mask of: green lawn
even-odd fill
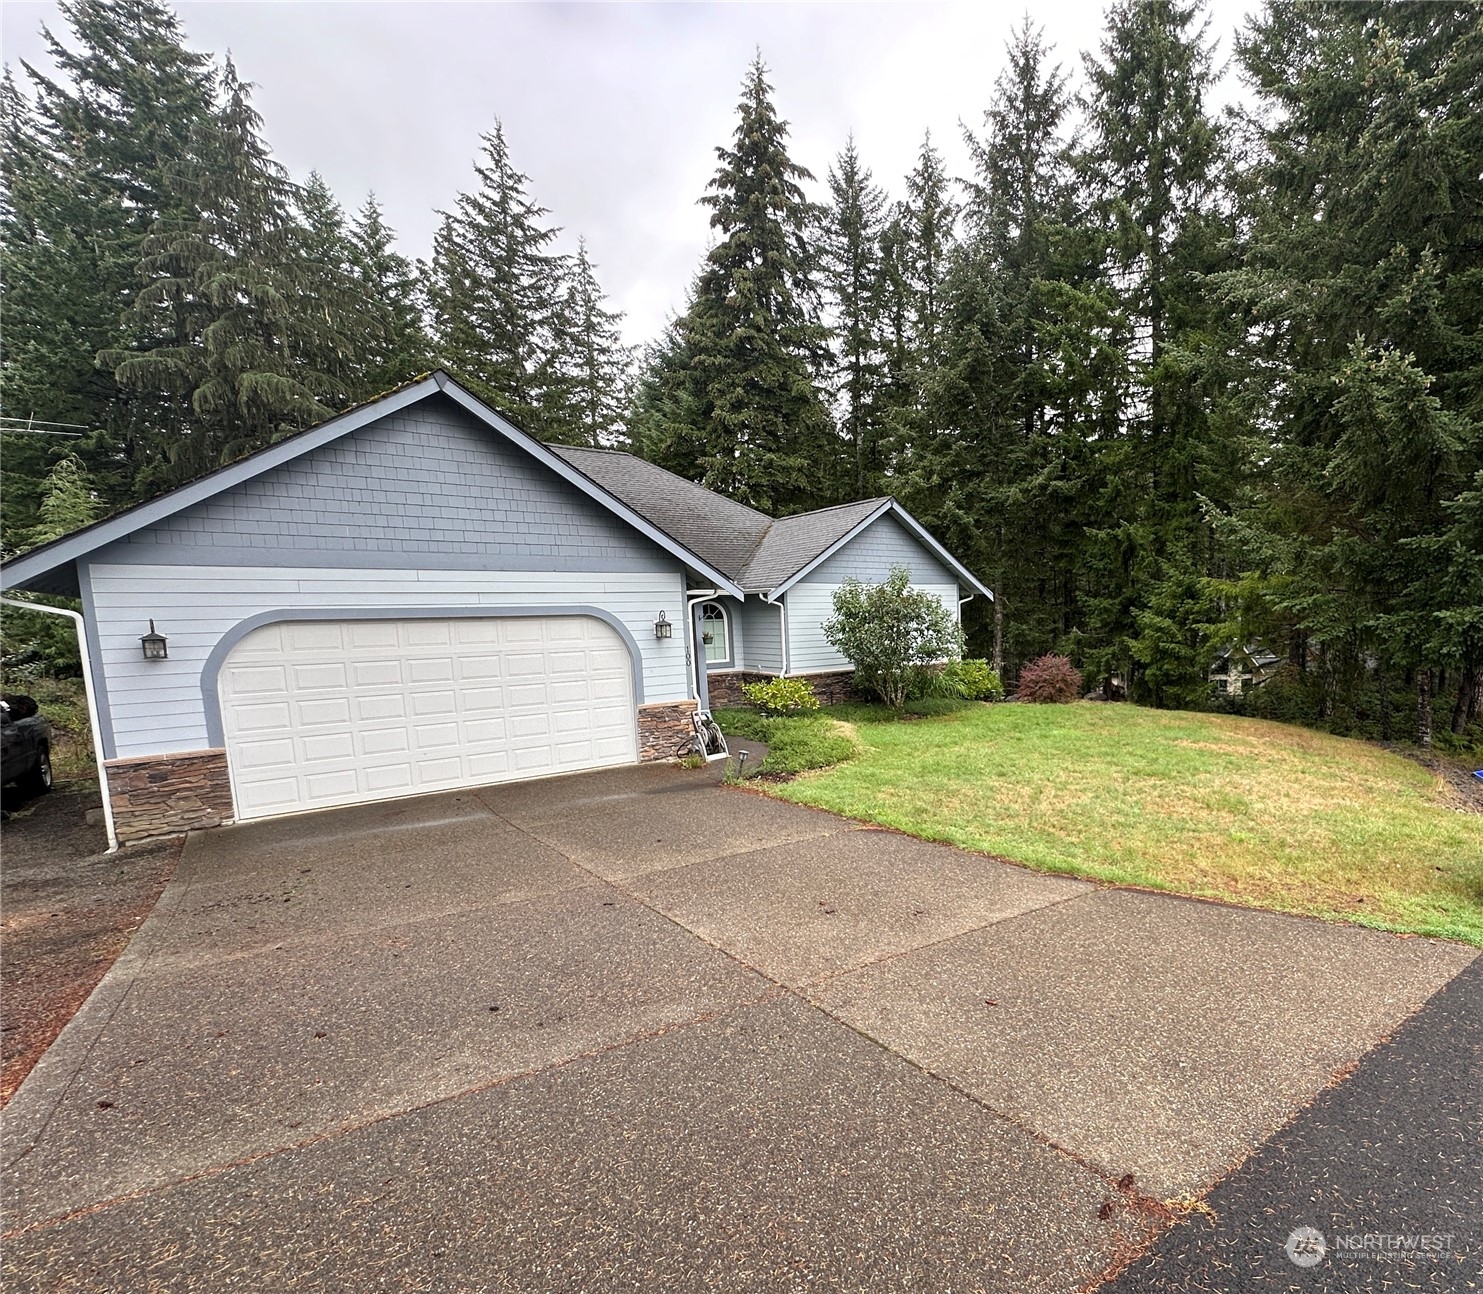
[[[1455,811],[1444,802],[1439,778],[1413,762],[1365,743],[1260,720],[1079,702],[1064,706],[973,705],[936,717],[890,722],[874,707],[833,707],[822,713],[859,737],[857,757],[771,787],[786,799],[1018,861],[1031,867],[1392,929],[1452,937],[1483,946],[1483,817]]]

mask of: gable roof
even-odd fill
[[[626,452],[554,445],[553,451],[662,528],[677,541],[723,569],[746,593],[758,593],[772,601],[881,516],[891,513],[967,587],[993,600],[993,593],[935,539],[894,498],[882,497],[775,519]]]
[[[47,591],[65,591],[57,578],[81,558],[297,458],[390,414],[442,393],[489,428],[521,448],[582,493],[598,502],[722,591],[741,597],[742,591],[722,568],[695,552],[615,494],[504,418],[441,369],[404,387],[338,415],[169,492],[20,555],[0,567],[0,589],[35,587]]]

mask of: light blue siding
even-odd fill
[[[781,612],[778,606],[763,602],[759,597],[751,596],[744,603],[728,602],[728,606],[740,630],[738,637],[742,654],[737,663],[740,669],[779,674],[783,668],[781,641]]]
[[[260,624],[280,613],[374,612],[393,620],[404,615],[468,615],[486,607],[491,614],[532,613],[571,614],[572,607],[593,606],[618,623],[640,656],[641,685],[634,689],[647,702],[676,701],[690,695],[683,638],[656,640],[651,625],[661,608],[672,622],[684,623],[681,588],[673,573],[525,572],[453,572],[436,569],[351,570],[329,567],[266,567],[93,563],[88,571],[102,671],[107,676],[112,748],[119,758],[208,748],[214,740],[201,692],[213,675],[212,653],[248,619]],[[138,643],[151,618],[168,639],[168,660],[144,661]]]
[[[286,566],[320,565],[388,569],[619,571],[679,571],[677,560],[444,397],[436,397],[397,412],[112,545],[92,559],[102,565],[125,563]]]
[[[894,565],[904,565],[910,570],[912,584],[918,586],[958,585],[957,575],[946,567],[895,518],[887,513],[804,577],[800,582],[835,586],[852,577],[863,582],[877,583],[884,579]]]

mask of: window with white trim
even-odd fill
[[[729,615],[726,609],[716,602],[708,602],[701,606],[701,628],[705,659],[708,665],[730,664],[732,660],[729,627]]]

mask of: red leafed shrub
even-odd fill
[[[1065,703],[1077,700],[1081,696],[1082,677],[1068,657],[1057,655],[1046,655],[1024,666],[1020,672],[1015,696],[1019,701],[1037,703]]]

